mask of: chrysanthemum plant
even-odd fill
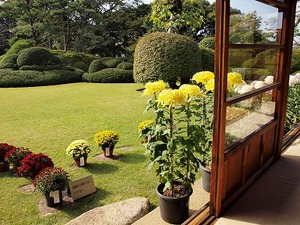
[[[97,145],[101,147],[108,147],[113,146],[117,143],[119,139],[119,135],[116,131],[110,130],[104,130],[99,132],[94,135],[94,140]]]
[[[66,151],[67,155],[68,155],[75,160],[79,160],[82,157],[87,157],[90,152],[91,152],[90,145],[86,140],[75,140],[67,147]]]
[[[199,113],[198,106],[199,102],[202,97],[201,89],[196,85],[182,85],[179,89],[175,90],[169,89],[163,81],[147,83],[143,94],[154,96],[147,103],[147,110],[153,109],[155,114],[155,124],[152,129],[148,131],[147,135],[152,137],[146,144],[147,153],[150,155],[150,167],[154,164],[158,164],[156,172],[159,177],[160,182],[165,184],[164,191],[170,193],[169,196],[175,196],[174,181],[181,181],[186,188],[190,188],[196,178],[196,172],[198,171],[200,163],[199,158],[200,144],[204,139],[204,131],[196,121]]]

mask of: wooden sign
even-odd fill
[[[78,199],[86,196],[95,192],[96,192],[96,190],[92,175],[89,175],[89,176],[69,182],[69,187],[71,195],[73,200],[77,200]]]

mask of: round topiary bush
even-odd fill
[[[215,51],[212,49],[200,47],[201,56],[202,66],[202,71],[209,71],[214,72],[214,55]]]
[[[74,64],[73,67],[80,69],[86,72],[88,71],[89,67],[86,63],[82,62],[78,62]]]
[[[118,64],[116,68],[120,69],[129,70],[133,70],[133,64],[129,62],[120,62],[122,63]]]
[[[215,49],[215,37],[208,37],[204,38],[200,41],[199,46],[200,46],[211,49]]]
[[[103,83],[132,83],[134,82],[133,77],[133,71],[131,70],[125,70],[114,68],[107,68],[100,71],[93,73],[85,73],[82,78],[83,80],[88,82]]]
[[[35,47],[31,47],[33,48],[29,48],[21,50],[17,59],[17,65],[20,67],[27,65],[47,65],[51,64],[52,60],[52,53],[46,49],[45,48]]]
[[[141,83],[145,83],[149,81],[163,80],[173,86],[178,80],[182,83],[188,83],[191,77],[197,72],[201,71],[202,68],[200,51],[197,43],[190,38],[182,35],[159,32],[152,33],[145,36],[139,40],[135,49],[134,64],[134,81]]]
[[[3,58],[0,63],[0,69],[10,68],[13,69],[18,69],[18,66],[16,61],[17,61],[18,54],[10,54],[12,55],[8,55]]]
[[[88,72],[91,73],[97,72],[108,67],[106,66],[108,65],[104,64],[104,63],[101,59],[97,59],[93,61],[92,61],[90,65],[89,66]]]
[[[120,58],[115,58],[104,61],[104,63],[107,67],[108,68],[116,68],[118,64],[119,64],[124,61],[126,61],[126,59],[122,57],[118,57]]]

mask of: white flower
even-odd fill
[[[264,81],[266,82],[264,83],[271,84],[274,82],[274,77],[272,76],[267,76]]]
[[[296,81],[297,79],[297,83],[300,83],[300,73],[298,73],[295,75]]]
[[[264,87],[268,85],[266,82],[262,81],[256,81],[254,84],[254,88],[257,89]]]
[[[295,76],[290,76],[289,79],[289,85],[290,87],[294,87],[296,83],[297,85],[298,82],[297,77]]]
[[[239,91],[240,94],[243,94],[251,91],[255,89],[252,85],[244,85],[244,87],[243,85]]]

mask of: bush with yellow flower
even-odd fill
[[[161,81],[147,83],[144,90],[143,95],[152,97],[147,103],[147,110],[153,110],[155,117],[155,123],[153,129],[149,129],[146,135],[152,137],[146,144],[146,151],[150,156],[150,166],[157,164],[156,171],[160,182],[164,184],[164,194],[173,197],[177,195],[175,188],[176,181],[181,181],[185,191],[189,191],[196,178],[196,174],[199,168],[199,143],[203,138],[204,132],[197,122],[198,104],[203,95],[199,86],[186,84],[177,89],[171,89],[167,87],[167,84]]]

